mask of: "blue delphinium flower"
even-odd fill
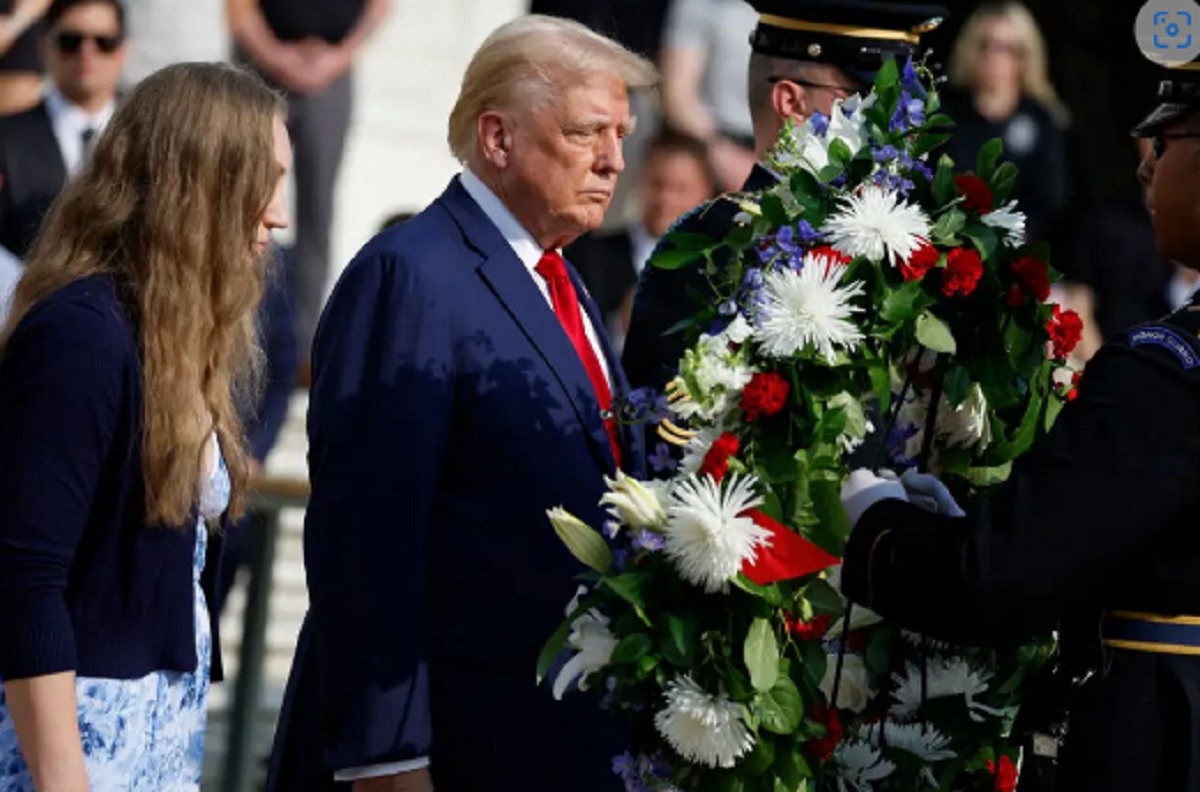
[[[901,157],[901,152],[894,146],[887,144],[873,151],[873,157],[874,161],[881,164],[885,164],[894,161]]]
[[[797,225],[797,232],[802,243],[806,246],[810,246],[814,243],[824,239],[825,234],[815,230],[807,220],[801,219]]]
[[[643,550],[651,552],[658,552],[664,549],[666,544],[665,537],[653,531],[646,529],[641,529],[633,534],[632,543],[632,547],[636,550]]]
[[[919,73],[910,55],[906,60],[901,75],[901,85],[904,91],[912,95],[923,98],[928,94],[921,80]]]
[[[925,122],[925,105],[922,99],[914,97],[906,91],[903,91],[889,125],[889,130],[894,133],[905,133],[914,127],[922,126]]]
[[[827,133],[829,122],[829,117],[815,110],[810,117],[813,131],[819,136],[824,138]]]
[[[669,444],[661,442],[656,445],[654,452],[647,458],[652,470],[656,474],[663,474],[672,472],[676,469],[678,464],[672,455]]]

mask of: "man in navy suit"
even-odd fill
[[[631,127],[627,91],[657,79],[650,63],[574,22],[530,15],[501,27],[485,41],[469,65],[449,126],[450,147],[465,167],[438,200],[405,224],[384,231],[364,247],[340,279],[317,330],[309,417],[311,498],[304,531],[311,607],[302,632],[276,739],[268,789],[291,792],[334,789],[460,792],[600,792],[619,788],[610,761],[625,748],[621,725],[585,696],[558,703],[533,681],[538,650],[560,622],[583,569],[554,537],[545,510],[560,505],[599,526],[604,479],[622,467],[634,476],[642,474],[642,438],[614,419],[614,404],[628,389],[618,359],[605,338],[602,316],[558,251],[581,234],[600,225],[622,169],[622,139]]]

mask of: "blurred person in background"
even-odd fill
[[[41,31],[40,21],[50,5],[51,0],[0,0],[0,116],[27,110],[38,102],[42,87],[42,65],[38,42]]]
[[[949,67],[950,84],[942,93],[943,109],[957,124],[945,150],[960,168],[974,169],[978,152],[989,139],[1000,138],[1004,145],[1003,158],[1018,166],[1020,173],[1013,195],[1027,217],[1027,235],[1030,240],[1044,239],[1067,204],[1069,177],[1063,131],[1069,118],[1049,79],[1045,43],[1034,17],[1024,5],[1014,0],[1003,0],[982,5],[968,18],[955,44]]]
[[[291,158],[281,100],[254,75],[216,64],[184,64],[163,70],[139,85],[120,108],[80,177],[68,184],[39,234],[0,341],[0,674],[0,787],[8,792],[115,792],[128,789],[198,791],[210,679],[221,678],[216,593],[222,534],[206,522],[238,517],[245,499],[248,453],[237,408],[241,394],[253,390],[258,364],[252,314],[262,291],[263,263],[271,230],[287,223],[283,186]]]
[[[134,84],[162,67],[178,62],[223,61],[229,58],[230,39],[223,0],[124,0],[128,17],[129,47],[125,76],[127,84]]]
[[[19,259],[25,258],[41,221],[68,179],[80,170],[116,108],[121,77],[127,51],[123,8],[119,0],[55,0],[46,15],[41,47],[50,79],[43,100],[32,108],[15,115],[0,117],[0,244]]]
[[[615,347],[619,350],[627,331],[637,279],[660,239],[674,222],[691,209],[716,195],[715,176],[710,168],[704,143],[685,134],[664,130],[649,142],[639,179],[641,218],[621,229],[588,233],[565,249],[565,255],[573,264],[603,314]]]
[[[352,110],[354,64],[363,46],[389,14],[393,0],[227,0],[227,15],[232,38],[243,59],[248,60],[270,83],[286,91],[288,102],[288,127],[295,150],[295,263],[293,297],[296,320],[297,343],[301,352],[300,383],[307,385],[310,375],[307,363],[328,280],[335,191]]]
[[[741,187],[756,162],[754,129],[748,104],[747,67],[751,53],[749,39],[758,17],[753,7],[743,0],[672,0],[668,11],[661,55],[663,124],[706,142],[711,164],[718,178],[720,191],[736,190]]]

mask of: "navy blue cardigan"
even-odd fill
[[[192,582],[196,519],[176,528],[146,525],[142,456],[143,391],[139,347],[133,327],[110,277],[94,276],[77,281],[45,299],[20,321],[0,362],[0,678],[11,680],[74,670],[81,676],[121,679],[137,678],[154,671],[193,671],[197,667]],[[220,537],[213,535],[203,579],[214,631],[213,675],[221,677],[214,583],[219,573]]]

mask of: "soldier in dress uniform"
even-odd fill
[[[842,586],[846,596],[905,626],[945,640],[986,645],[1019,640],[1059,626],[1064,657],[1076,664],[1057,785],[1059,792],[1181,792],[1200,789],[1200,479],[1200,298],[1159,321],[1135,327],[1111,340],[1088,365],[1075,399],[1066,406],[1048,436],[1015,465],[1011,480],[963,514],[936,479],[922,475],[909,482],[885,480],[866,470],[854,471],[842,495],[854,527],[843,560]],[[1200,72],[1180,68],[1159,86],[1159,105],[1133,132],[1155,142],[1138,171],[1149,192],[1158,253],[1191,269],[1200,270]]]
[[[756,152],[761,163],[789,118],[801,124],[814,112],[829,114],[834,100],[869,90],[881,65],[888,59],[917,54],[921,34],[936,28],[947,14],[942,6],[881,0],[748,0],[761,15],[751,38],[752,51],[748,79]],[[648,266],[641,276],[622,362],[634,387],[663,387],[673,376],[689,340],[687,333],[671,330],[713,299],[700,264],[669,272]],[[684,218],[678,228],[720,239],[733,229],[738,207],[727,195],[699,207]],[[760,163],[754,168],[742,189],[749,191],[765,189],[779,178]]]

